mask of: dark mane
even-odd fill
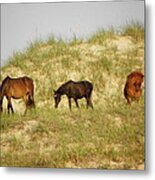
[[[59,93],[63,93],[63,91],[68,84],[73,83],[75,82],[71,80],[70,80],[64,83],[58,88],[56,92]]]
[[[67,85],[67,84],[75,82],[72,80],[70,80],[66,82],[61,85],[60,88],[63,86]]]

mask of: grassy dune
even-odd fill
[[[31,43],[25,52],[16,52],[10,59],[8,64],[1,69],[2,73],[2,79],[7,75],[17,77],[26,75],[31,77],[34,81],[35,87],[35,96],[36,110],[29,113],[23,117],[24,107],[22,100],[13,100],[13,106],[16,112],[14,116],[6,114],[6,102],[4,102],[4,112],[1,116],[1,166],[37,167],[72,168],[90,168],[113,169],[144,169],[144,91],[142,97],[139,102],[133,102],[131,106],[127,105],[126,101],[123,95],[123,90],[127,75],[134,70],[139,70],[144,73],[144,29],[138,24],[133,24],[124,27],[120,35],[113,29],[108,31],[100,30],[86,40],[78,39],[74,38],[71,42],[65,42],[51,37],[46,41],[38,41]],[[76,108],[74,102],[72,102],[72,111],[69,110],[68,105],[67,98],[63,97],[58,109],[54,109],[53,89],[57,89],[62,83],[71,79],[74,80],[88,80],[92,82],[94,87],[92,98],[94,109],[86,109],[86,103],[84,99],[79,101],[80,109]]]

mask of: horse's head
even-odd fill
[[[61,100],[61,94],[54,90],[54,96],[55,104],[55,108],[58,108],[58,105]]]

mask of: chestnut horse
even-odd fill
[[[34,89],[33,80],[30,78],[25,76],[23,77],[16,78],[12,78],[8,76],[2,81],[2,83],[0,87],[0,112],[4,111],[3,110],[2,103],[3,105],[3,100],[4,96],[5,96],[8,102],[7,108],[9,114],[11,109],[12,114],[13,112],[14,114],[13,106],[12,108],[11,98],[16,99],[20,99],[21,97],[24,101],[26,106],[25,113],[23,114],[26,114],[28,108],[35,107],[34,100]]]
[[[139,100],[142,93],[141,84],[142,86],[144,75],[140,72],[135,71],[131,73],[127,76],[127,80],[124,88],[124,95],[129,105],[130,103],[131,105],[131,101],[133,100],[137,100],[137,101]]]
[[[60,86],[55,92],[54,90],[55,107],[56,108],[57,108],[60,101],[61,101],[61,97],[62,95],[66,95],[68,99],[69,105],[70,110],[71,108],[71,98],[73,98],[75,102],[77,108],[79,107],[78,103],[78,99],[85,98],[87,103],[87,109],[90,106],[92,109],[93,107],[91,100],[91,96],[93,88],[93,87],[92,83],[91,83],[87,81],[81,81],[75,82],[71,80],[69,81],[68,81]]]

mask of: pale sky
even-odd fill
[[[118,28],[124,25],[128,22],[133,21],[138,21],[144,24],[144,1],[138,0],[132,0],[128,1],[117,1],[87,2],[74,2],[64,3],[66,2],[58,3],[39,3],[5,4],[1,4],[1,65],[5,64],[8,58],[15,52],[20,50],[21,51],[28,47],[30,43],[37,39],[46,39],[52,34],[65,40],[72,39],[74,34],[78,37],[88,38],[88,37],[99,28],[108,28],[112,26]]]

